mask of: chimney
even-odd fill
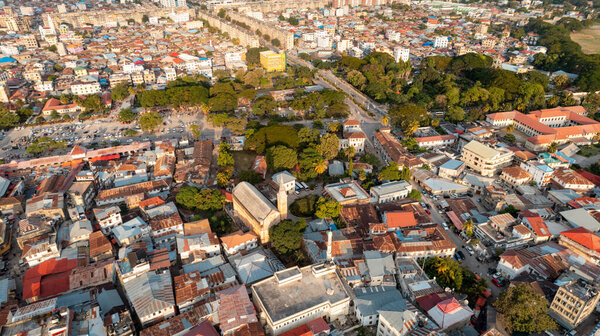
[[[327,253],[326,257],[328,261],[332,259],[332,231],[330,230],[328,231],[327,232]]]

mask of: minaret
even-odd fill
[[[332,258],[332,234],[331,228],[328,232],[327,230],[327,246],[326,255],[327,261],[330,261]]]
[[[287,194],[283,181],[283,176],[280,176],[278,182],[279,186],[279,190],[277,196],[277,207],[280,214],[280,220],[284,220],[287,219],[288,207],[287,198]]]

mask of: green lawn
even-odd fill
[[[580,147],[580,152],[579,150],[578,154],[585,157],[589,157],[600,154],[600,148],[596,145],[591,145],[589,146],[584,146]]]
[[[251,169],[256,156],[256,153],[252,151],[233,151],[232,154],[235,160],[234,167],[235,172],[238,172]]]

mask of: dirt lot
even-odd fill
[[[571,39],[576,42],[582,47],[582,51],[587,54],[591,54],[600,53],[600,27],[597,26],[592,28],[581,30],[580,32],[572,33],[571,35]]]

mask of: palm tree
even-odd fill
[[[387,126],[389,122],[389,117],[387,116],[383,116],[381,119],[381,123],[385,126]]]
[[[555,153],[558,148],[559,144],[556,142],[552,142],[548,148],[547,151],[550,153]]]
[[[318,174],[322,174],[326,171],[327,167],[327,163],[326,160],[322,159],[320,161],[315,163],[314,166],[315,172]]]
[[[210,106],[208,104],[202,103],[200,107],[201,110],[203,114],[207,115],[210,111]]]
[[[462,229],[468,237],[471,237],[473,235],[474,225],[473,221],[470,219],[464,223]]]

